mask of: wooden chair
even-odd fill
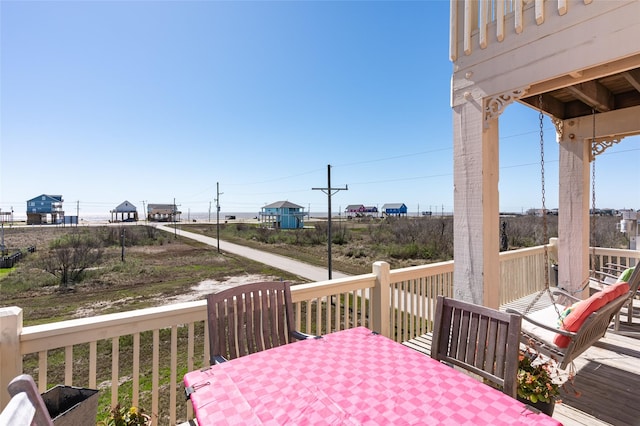
[[[207,307],[211,364],[220,363],[232,359],[289,343],[295,340],[301,340],[314,337],[295,331],[294,325],[290,287],[288,282],[260,282],[233,287],[207,296]]]
[[[44,402],[31,376],[23,374],[13,379],[9,384],[7,388],[12,398],[0,415],[0,425],[15,426],[53,426],[53,422],[51,418]]]
[[[514,398],[517,396],[517,379],[520,335],[521,317],[465,302],[444,297],[437,297],[431,353],[432,358],[473,373],[501,387],[504,393]]]

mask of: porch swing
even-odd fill
[[[534,346],[538,352],[556,359],[560,368],[564,369],[586,350],[605,335],[611,322],[623,306],[636,292],[640,283],[640,268],[636,268],[628,283],[624,282],[609,286],[584,300],[578,299],[570,292],[558,289],[551,292],[549,281],[548,249],[545,243],[544,250],[544,270],[545,288],[536,294],[523,313],[511,308],[507,309],[507,313],[514,313],[522,316],[521,342],[529,346]],[[547,218],[545,200],[544,147],[542,94],[539,98],[540,145],[541,159],[542,215],[544,242],[548,240]],[[548,295],[550,305],[537,311],[529,313],[544,294]],[[595,162],[592,162],[592,204],[595,211]],[[589,284],[589,277],[575,293],[582,292]],[[593,137],[595,141],[595,109],[593,115]],[[592,218],[592,239],[595,225]],[[592,251],[592,271],[595,253]],[[569,306],[560,303],[569,300]]]

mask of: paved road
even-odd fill
[[[297,275],[312,281],[323,281],[328,279],[328,269],[307,264],[287,257],[274,254],[220,240],[220,250],[226,252],[231,253],[277,268]],[[218,244],[218,239],[178,229],[165,225],[156,225],[156,228],[167,232],[174,233],[183,237],[188,238],[216,247]],[[332,275],[333,279],[346,277],[349,275],[333,270]]]

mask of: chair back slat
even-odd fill
[[[436,308],[431,356],[435,359],[469,371],[501,387],[503,392],[515,398],[517,394],[517,376],[521,317],[465,302],[438,296]]]
[[[489,321],[488,317],[474,317],[478,325],[475,331],[469,335],[474,336],[478,336],[478,341],[483,342],[487,342],[487,351],[478,351],[474,365],[479,368],[483,368],[486,359],[492,359],[495,357],[496,347],[495,342],[497,334],[497,330],[494,323]],[[472,345],[475,344],[471,342],[468,344]]]

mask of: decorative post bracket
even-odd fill
[[[496,95],[484,100],[484,127],[487,128],[489,120],[495,119],[502,113],[507,106],[516,100],[519,99],[525,95],[529,87],[528,86],[523,88],[515,89],[511,91]]]
[[[623,138],[619,136],[617,137],[608,137],[592,139],[591,146],[591,156],[590,160],[593,161],[597,155],[601,154],[607,149],[615,144],[620,143]]]

